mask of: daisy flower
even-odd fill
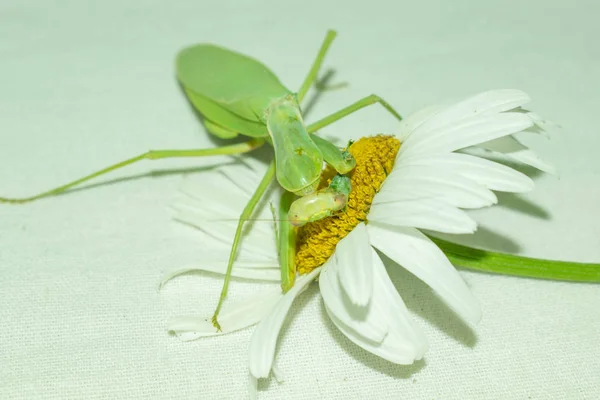
[[[293,288],[283,295],[278,286],[221,313],[222,334],[258,323],[250,342],[249,369],[255,385],[257,378],[267,378],[272,370],[278,335],[294,299],[317,277],[326,312],[336,327],[356,345],[393,363],[410,364],[422,358],[428,349],[427,339],[410,315],[401,297],[389,277],[378,252],[382,253],[423,281],[468,324],[476,324],[481,318],[480,305],[447,257],[421,230],[455,234],[473,233],[478,226],[463,209],[477,209],[495,204],[497,199],[493,191],[526,192],[534,188],[531,178],[504,165],[484,158],[486,154],[505,157],[549,172],[554,171],[513,135],[522,132],[543,133],[544,120],[520,107],[531,99],[524,93],[516,90],[498,90],[479,94],[452,105],[426,108],[411,115],[402,122],[396,135],[379,135],[359,139],[348,148],[358,163],[350,174],[352,190],[345,210],[331,217],[308,224],[298,229],[296,259],[298,277]],[[197,227],[213,238],[210,246],[227,257],[237,216],[259,181],[265,167],[253,163],[221,168],[200,185],[189,182],[182,188],[187,197],[175,206],[177,219]],[[280,276],[273,229],[270,224],[254,221],[251,232],[243,238],[243,245],[233,270],[234,276],[252,279],[278,281]],[[207,317],[179,317],[171,322],[169,329],[188,339],[217,334]],[[227,262],[204,260],[198,265],[177,271],[166,278],[194,269],[223,273]],[[263,207],[255,219],[273,219],[267,207]],[[274,187],[271,200],[280,193]]]

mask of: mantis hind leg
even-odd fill
[[[264,144],[264,139],[256,138],[247,142],[211,149],[172,150],[152,150],[135,157],[120,162],[56,188],[41,193],[30,197],[20,198],[10,198],[0,197],[0,203],[24,203],[46,197],[60,194],[75,186],[92,179],[144,159],[149,160],[154,160],[166,158],[187,157],[197,157],[219,155],[230,155],[248,152],[257,148]]]
[[[345,117],[363,108],[377,103],[384,107],[389,112],[399,121],[403,120],[398,112],[379,96],[373,94],[363,98],[352,104],[326,117],[311,124],[307,128],[308,133],[312,133]]]
[[[241,238],[242,231],[244,222],[250,218],[257,205],[269,186],[273,180],[275,175],[275,163],[273,159],[270,164],[261,181],[239,217],[237,226],[232,246],[230,253],[222,290],[220,296],[218,303],[212,318],[212,322],[215,328],[219,331],[221,331],[221,327],[218,321],[218,315],[227,294],[229,282],[231,277],[232,270]]]

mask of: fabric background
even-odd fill
[[[529,195],[500,195],[501,205],[472,214],[482,225],[474,237],[459,236],[455,240],[519,254],[578,261],[600,261],[600,171],[598,119],[600,83],[599,3],[595,1],[346,1],[172,1],[101,1],[5,1],[0,3],[0,195],[31,195],[150,149],[199,148],[223,144],[205,134],[174,78],[174,56],[183,45],[210,41],[262,59],[291,89],[297,90],[328,28],[340,32],[324,64],[336,70],[331,82],[349,81],[347,89],[323,93],[308,111],[307,121],[315,120],[373,92],[379,94],[405,114],[420,107],[494,88],[519,88],[534,98],[530,108],[563,126],[548,139],[534,138],[528,142],[560,171],[560,178],[535,173],[536,191]],[[86,189],[21,206],[0,204],[0,399],[238,399],[247,397],[247,347],[251,329],[225,336],[184,343],[164,331],[169,318],[188,313],[211,315],[222,281],[205,273],[177,278],[159,292],[156,285],[164,272],[202,258],[206,250],[192,230],[171,220],[168,209],[185,173],[202,173],[201,169],[229,160],[224,158],[145,162],[107,176]],[[282,335],[277,360],[285,381],[260,383],[260,399],[595,399],[600,397],[600,286],[535,280],[461,272],[482,304],[484,319],[474,330],[462,324],[422,283],[392,263],[387,268],[407,304],[426,331],[432,347],[424,360],[412,366],[395,366],[363,351],[344,338],[327,318],[315,284],[297,302]],[[323,130],[325,134],[345,139],[394,130],[395,121],[376,105]],[[235,280],[231,299],[241,298],[251,287]]]

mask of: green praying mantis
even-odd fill
[[[220,138],[229,139],[240,134],[252,138],[246,142],[208,149],[152,150],[110,166],[61,186],[27,198],[0,198],[0,203],[23,203],[58,194],[89,180],[139,161],[179,157],[195,157],[243,154],[268,143],[274,148],[274,157],[256,189],[239,217],[230,253],[222,290],[212,320],[215,327],[219,330],[218,315],[226,296],[233,266],[241,238],[243,223],[249,219],[261,199],[274,179],[286,190],[280,200],[278,235],[278,246],[281,274],[281,285],[284,292],[293,287],[295,275],[295,227],[330,216],[345,207],[351,189],[349,178],[344,176],[354,168],[355,162],[349,152],[314,134],[318,130],[367,106],[378,103],[400,121],[400,116],[387,102],[375,95],[367,96],[336,112],[308,125],[303,122],[301,104],[310,87],[315,84],[323,60],[337,33],[329,30],[312,65],[297,93],[292,92],[282,85],[276,76],[260,62],[241,54],[212,45],[202,44],[189,47],[180,52],[177,58],[177,75],[191,103],[204,117],[203,122],[208,132]],[[534,259],[470,248],[431,237],[453,264],[477,270],[520,276],[571,281],[600,282],[600,265]],[[327,189],[316,190],[323,170],[323,162],[328,164],[338,172]]]
[[[367,106],[379,103],[398,120],[403,119],[388,103],[378,96],[370,95],[309,125],[305,125],[300,105],[309,89],[316,81],[324,58],[337,33],[329,30],[309,71],[297,93],[288,90],[267,67],[250,57],[211,44],[199,44],[184,49],[176,56],[177,75],[189,100],[204,118],[203,123],[208,132],[220,138],[231,139],[240,134],[252,138],[246,142],[210,149],[152,150],[108,167],[61,186],[27,198],[0,198],[0,202],[23,203],[58,194],[89,180],[144,159],[151,160],[178,157],[196,157],[216,155],[234,155],[248,152],[268,143],[274,148],[274,156],[261,181],[240,215],[230,253],[222,291],[212,319],[214,325],[219,331],[218,315],[226,296],[233,266],[241,239],[243,223],[250,218],[255,208],[275,177],[286,193],[282,196],[280,205],[279,248],[283,291],[287,291],[293,286],[295,274],[294,259],[295,244],[294,227],[326,217],[344,208],[350,191],[349,179],[344,176],[354,168],[356,160],[346,151],[313,133]],[[334,168],[339,174],[328,188],[317,191],[324,162]]]

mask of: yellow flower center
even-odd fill
[[[296,253],[296,268],[299,273],[305,274],[324,264],[334,252],[338,242],[348,234],[361,222],[367,222],[367,216],[374,198],[387,176],[392,170],[397,153],[400,147],[400,141],[392,136],[379,135],[379,136],[363,138],[353,143],[349,150],[356,160],[356,167],[349,175],[351,179],[352,189],[345,209],[330,217],[309,223],[298,229]],[[326,170],[321,179],[320,188],[328,185],[334,173]]]

